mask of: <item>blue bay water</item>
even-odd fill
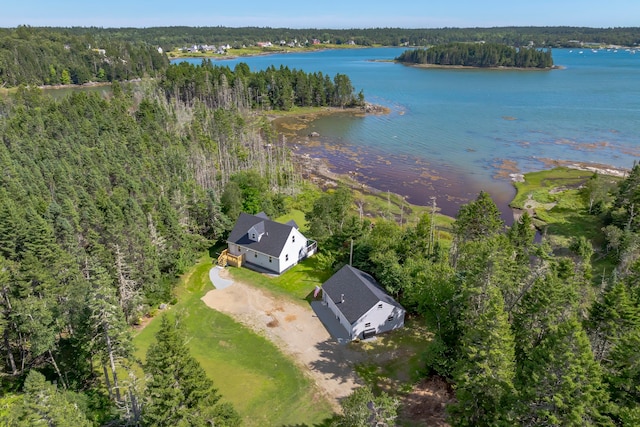
[[[427,204],[434,195],[446,213],[454,213],[458,205],[476,196],[480,190],[488,190],[504,211],[514,192],[507,173],[516,169],[521,172],[544,169],[553,160],[596,163],[629,169],[640,154],[640,55],[624,50],[557,49],[553,51],[554,63],[563,69],[544,71],[416,68],[385,61],[398,56],[404,48],[371,48],[283,54],[223,60],[218,63],[232,68],[239,62],[246,62],[252,70],[282,65],[311,72],[321,71],[332,76],[337,73],[348,74],[357,91],[363,90],[367,101],[389,107],[392,111],[389,115],[347,116],[324,116],[315,121],[297,137],[302,139],[313,130],[320,133],[323,146],[311,154],[325,157],[341,172],[355,172],[372,187],[404,194],[412,203]]]

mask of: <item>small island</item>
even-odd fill
[[[519,48],[497,43],[447,43],[449,44],[436,45],[426,49],[413,49],[404,51],[399,57],[395,58],[396,61],[409,64],[447,66],[458,66],[482,68],[506,68],[549,69],[553,67],[553,62],[550,49],[542,50],[526,47]]]

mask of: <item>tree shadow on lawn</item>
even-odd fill
[[[331,379],[337,380],[341,383],[346,383],[350,378],[357,382],[358,379],[355,373],[354,366],[354,357],[358,356],[353,350],[349,350],[345,345],[341,344],[334,340],[330,339],[319,343],[315,346],[319,351],[319,359],[310,363],[311,368],[326,375],[329,375]]]
[[[311,368],[342,382],[346,382],[348,378],[353,378],[358,383],[361,379],[356,372],[356,366],[373,366],[383,368],[382,371],[388,374],[393,373],[394,380],[409,381],[412,375],[410,371],[420,357],[425,340],[424,334],[419,338],[420,332],[408,329],[403,335],[399,330],[394,331],[378,336],[372,341],[363,341],[346,344],[341,344],[334,339],[327,340],[319,343],[315,346],[319,351],[319,359],[310,363]]]
[[[335,426],[336,421],[338,420],[338,416],[334,415],[333,417],[327,418],[320,422],[321,423],[316,423],[312,425],[299,423],[301,424],[289,424],[281,426],[282,427],[330,427]]]

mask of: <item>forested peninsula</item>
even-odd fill
[[[414,417],[432,410],[451,426],[508,425],[640,426],[640,215],[640,165],[621,178],[565,169],[527,175],[513,203],[523,214],[508,227],[489,194],[483,192],[461,208],[454,219],[438,215],[436,206],[416,207],[387,193],[382,199],[338,178],[323,189],[303,179],[303,171],[264,113],[306,107],[360,107],[365,98],[344,74],[330,76],[280,67],[252,73],[242,62],[232,69],[205,61],[200,65],[172,64],[149,41],[125,39],[160,33],[121,29],[19,29],[3,32],[2,85],[16,87],[0,96],[0,424],[8,426],[303,425],[347,426],[425,422]],[[304,306],[322,282],[347,263],[371,274],[408,312],[406,328],[378,337],[378,343],[350,343],[359,353],[373,352],[367,363],[339,368],[355,371],[366,385],[341,401],[338,414],[293,361],[284,356],[263,336],[204,305],[200,298],[211,285],[209,272],[240,212],[296,219],[320,252],[276,278],[233,267],[225,270],[266,294]],[[58,100],[34,85],[68,81],[76,68],[98,79],[101,67],[113,84],[108,96],[79,90]],[[12,54],[43,36],[52,44],[22,63]],[[335,356],[336,348],[324,342],[317,350],[328,358],[312,366],[335,375],[325,361]],[[435,401],[433,392],[419,388],[434,381],[443,384],[441,400]],[[257,394],[285,376],[287,386],[263,395]],[[256,394],[269,405],[260,413],[252,399]],[[229,373],[216,371],[211,366],[222,362]],[[391,354],[389,363],[377,362],[380,354]]]
[[[544,51],[528,47],[517,48],[505,45],[493,43],[450,43],[442,45],[437,45],[424,49],[415,49],[407,50],[394,60],[402,63],[413,64],[423,64],[445,66],[458,66],[484,68],[526,68],[549,69],[554,65],[550,48]]]
[[[84,84],[90,82],[111,82],[159,76],[169,63],[168,58],[159,52],[157,48],[142,40],[120,40],[113,38],[105,39],[94,33],[86,33],[81,35],[49,28],[42,29],[22,26],[14,30],[0,29],[0,87],[14,87],[21,84],[34,85],[55,85]]]

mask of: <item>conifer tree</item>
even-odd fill
[[[367,427],[371,426],[384,427],[390,427],[396,425],[395,421],[397,417],[397,409],[400,402],[383,391],[379,396],[376,397],[369,386],[366,386],[358,388],[350,395],[341,401],[341,405],[343,413],[338,419],[337,426],[344,427]]]
[[[112,280],[105,269],[93,260],[93,265],[87,268],[85,272],[88,281],[91,285],[91,290],[88,294],[87,306],[90,312],[90,327],[92,331],[92,337],[91,341],[94,353],[99,354],[105,376],[105,381],[111,397],[115,397],[116,402],[122,401],[118,376],[118,369],[120,362],[129,358],[132,354],[131,338],[125,318],[116,296]]]
[[[618,340],[611,350],[607,359],[602,361],[604,372],[604,378],[608,386],[608,390],[614,403],[629,412],[629,417],[634,413],[640,417],[640,329],[635,328],[624,335]]]
[[[533,222],[531,216],[525,211],[521,216],[511,227],[508,232],[509,239],[513,245],[517,252],[517,258],[519,262],[524,262],[528,261],[528,256],[534,245],[535,230],[533,226]]]
[[[519,364],[530,357],[530,352],[550,333],[554,332],[561,322],[575,315],[577,310],[578,295],[571,277],[564,276],[559,272],[560,268],[558,263],[552,263],[547,273],[534,279],[533,284],[528,288],[523,296],[517,303],[511,313],[514,333],[516,340],[516,355]]]
[[[611,425],[611,421],[600,412],[606,411],[608,396],[602,384],[602,375],[600,367],[594,360],[588,339],[577,318],[574,316],[561,322],[556,329],[546,334],[539,344],[533,348],[526,359],[521,363],[517,383],[519,398],[516,407],[518,425],[528,426],[551,425],[580,427],[584,426]]]
[[[482,295],[475,295],[469,299],[471,306],[467,308],[460,348],[460,355],[454,370],[454,375],[457,403],[449,407],[452,425],[457,426],[490,426],[510,424],[510,407],[515,395],[514,381],[515,371],[514,341],[504,308],[504,303],[499,290],[495,286],[489,285],[485,287]]]
[[[495,203],[487,192],[481,191],[475,200],[464,205],[459,209],[454,226],[454,232],[457,238],[463,241],[484,239],[494,235],[501,231],[504,226],[500,216],[500,212]]]
[[[631,332],[640,328],[640,311],[631,299],[624,283],[617,282],[605,290],[601,301],[595,301],[591,309],[589,319],[587,323],[588,330],[591,337],[596,360],[600,361],[607,358],[612,345],[613,345],[623,336]]]
[[[220,402],[220,396],[203,369],[186,347],[182,330],[178,326],[177,321],[165,315],[161,319],[160,329],[156,335],[156,342],[149,347],[144,368],[147,378],[146,403],[143,410],[143,419],[145,424],[151,426],[203,426],[207,425],[226,426],[239,426],[240,418],[230,405]]]
[[[44,376],[35,370],[31,370],[27,376],[24,386],[24,396],[22,404],[16,408],[17,414],[13,414],[12,420],[8,420],[8,427],[28,426],[58,426],[91,427],[92,423],[88,421],[84,413],[74,404],[68,400],[64,391],[57,390],[56,386],[46,381]]]

